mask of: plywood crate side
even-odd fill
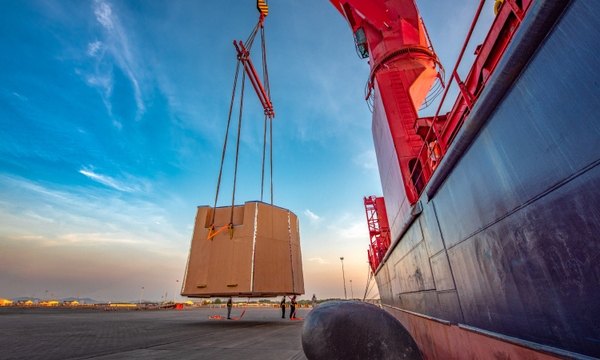
[[[273,222],[273,238],[281,240],[289,240],[288,221],[288,211],[274,211]]]
[[[252,259],[253,237],[243,237],[234,239],[238,239],[231,254],[231,267],[230,265],[228,284],[238,284],[236,288],[231,290],[247,291],[251,291]]]
[[[304,288],[303,269],[301,250],[301,246],[292,243],[292,253],[294,274],[294,278],[295,292],[303,294],[305,292]]]
[[[187,292],[194,292],[198,285],[206,284],[208,280],[208,273],[210,254],[210,247],[205,247],[201,249],[197,246],[192,249],[192,250],[188,267],[188,271],[186,279],[185,290]]]
[[[213,210],[210,206],[198,206],[197,208],[197,212],[195,222],[195,228],[199,226],[201,227],[199,228],[207,228],[211,219]]]
[[[220,227],[230,223],[231,219],[231,207],[217,207],[215,212],[215,216],[214,223],[216,227]],[[233,221],[234,225],[243,223],[245,206],[241,205],[234,206]]]
[[[289,243],[274,239],[262,237],[257,237],[255,257],[254,288],[255,292],[262,292],[283,291],[290,292],[292,289],[292,275]]]
[[[228,234],[213,241],[213,248],[211,254],[208,279],[208,288],[212,291],[220,293],[230,291],[249,291],[249,280],[250,266],[239,266],[240,258],[250,258],[251,254],[251,239],[247,237],[243,238],[237,237],[234,231],[234,239],[230,239]],[[229,285],[237,284],[233,290]]]
[[[299,245],[300,243],[299,228],[299,221],[297,217],[297,216],[292,213],[290,215],[290,227],[292,243],[295,244]]]
[[[281,210],[270,205],[262,203],[258,203],[258,219],[259,225],[257,229],[257,236],[272,238],[273,236],[273,211]]]
[[[235,226],[234,232],[244,237],[249,236],[251,237],[254,236],[255,221],[255,217],[256,211],[257,206],[255,202],[246,202],[244,206],[244,215],[242,223],[243,223],[243,228],[241,224]]]
[[[204,227],[208,217],[210,216],[210,207],[198,207],[195,221],[195,225],[190,246],[190,252],[186,269],[185,281],[183,290],[183,294],[189,294],[194,293],[197,286],[197,284],[205,283],[208,267],[208,260],[210,253],[210,247],[204,248],[207,231]]]

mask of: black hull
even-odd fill
[[[495,82],[485,91],[440,167],[406,223],[406,228],[375,275],[383,303],[394,307],[520,339],[590,356],[600,357],[600,187],[600,7],[600,1],[572,0],[562,15],[550,32],[543,33],[535,47],[520,50],[535,52],[531,58],[525,58],[522,71],[503,58],[503,68],[497,69]],[[552,1],[539,1],[536,8],[524,22],[525,29],[536,32],[537,20],[550,15]],[[493,107],[480,128],[473,122],[478,109],[485,105]],[[527,42],[526,35],[517,38],[511,46],[516,51]],[[485,100],[498,97],[495,105]],[[509,90],[498,94],[503,85]],[[454,150],[455,162],[450,161]]]

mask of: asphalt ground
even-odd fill
[[[0,309],[0,359],[279,359],[306,359],[301,346],[302,321],[293,321],[281,318],[281,310],[277,308],[249,308],[239,321],[208,319],[212,315],[226,316],[226,309],[193,308],[182,310],[129,310],[106,311],[88,308],[27,308],[5,307]],[[297,317],[305,318],[310,309],[297,309]],[[242,313],[242,308],[233,308],[231,317],[237,317]]]

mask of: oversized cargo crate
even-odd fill
[[[256,201],[251,201],[242,206],[235,206],[233,213],[233,234],[227,229],[218,233],[211,239],[207,240],[213,215],[215,211],[214,224],[217,229],[230,223],[231,207],[218,207],[202,206],[198,207],[189,256],[181,295],[191,297],[224,297],[229,296],[252,297],[265,297],[281,295],[299,295],[304,293],[303,273],[298,220],[296,215],[289,210]]]

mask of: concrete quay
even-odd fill
[[[302,321],[293,321],[281,319],[281,310],[277,308],[249,308],[239,321],[209,319],[211,315],[226,316],[226,309],[195,308],[176,310],[135,311],[131,310],[105,311],[89,308],[34,308],[4,307],[0,310],[0,359],[194,359],[305,359],[301,344]],[[305,318],[310,309],[297,309],[297,317]],[[232,317],[239,317],[243,308],[233,308]]]

